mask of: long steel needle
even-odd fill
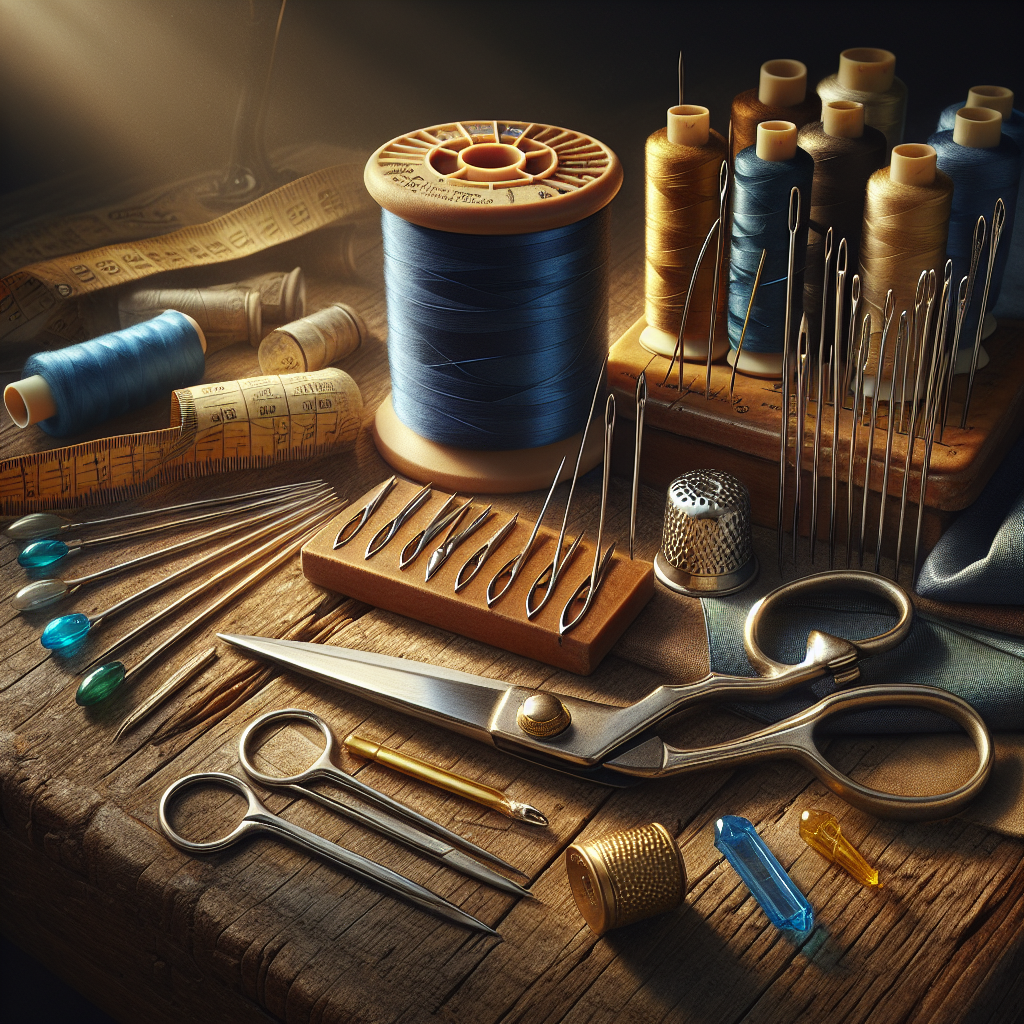
[[[997,198],[993,213],[986,278],[980,306],[967,388],[960,427],[965,430],[978,362],[990,289],[996,257],[1005,223],[1005,206],[1002,198]]]
[[[806,315],[802,315],[798,334],[796,374],[796,419],[794,445],[795,484],[792,523],[794,568],[796,564],[799,533],[799,523],[802,499],[802,465],[810,371],[808,327]]]
[[[898,582],[902,550],[906,509],[908,498],[909,482],[913,458],[917,416],[924,374],[925,357],[928,346],[931,317],[937,288],[935,271],[928,271],[926,308],[923,329],[917,349],[917,361],[915,378],[907,436],[907,449],[905,457],[896,550],[894,579]],[[942,295],[948,295],[952,265],[948,260]]]
[[[115,534],[81,540],[62,541],[55,539],[41,539],[29,543],[18,556],[18,563],[28,569],[42,568],[55,564],[71,553],[172,530],[234,515],[260,507],[279,507],[287,499],[278,494],[229,508],[144,527]],[[331,490],[328,485],[323,484],[302,492],[307,498],[316,497]]]
[[[842,238],[839,245],[836,272],[834,334],[829,366],[830,370],[833,409],[830,478],[831,499],[829,533],[829,569],[834,569],[838,494],[838,458],[841,398],[840,391],[843,310],[848,257],[847,239]]]
[[[37,579],[27,584],[18,591],[11,600],[12,606],[19,611],[26,612],[36,611],[55,603],[84,586],[137,568],[199,546],[217,538],[239,532],[249,526],[276,517],[293,509],[308,507],[308,498],[304,496],[236,522],[227,524],[193,537],[79,577]]]
[[[767,249],[762,249],[758,267],[755,275],[740,337],[734,357],[730,379],[730,406],[733,402],[734,386],[738,366],[742,352],[746,333],[756,295],[760,284],[767,253]]]
[[[814,565],[817,530],[819,497],[819,465],[822,431],[823,410],[828,390],[825,386],[826,377],[824,367],[827,301],[829,288],[829,272],[833,243],[833,230],[830,225],[826,233],[824,261],[824,272],[820,319],[818,355],[816,370],[816,407],[812,463],[812,503],[810,527],[809,547],[810,563]]]
[[[852,534],[854,514],[855,464],[859,424],[863,414],[864,394],[864,381],[866,374],[872,321],[870,313],[866,313],[863,320],[859,344],[855,358],[853,403],[849,449],[849,457],[847,486],[846,568],[850,568],[852,560]]]
[[[581,531],[563,556],[562,551],[576,484],[578,479],[588,433],[605,378],[605,371],[607,364],[606,356],[598,376],[585,428],[582,435],[561,525],[552,562],[542,570],[527,595],[526,604],[528,618],[532,619],[544,608],[552,597],[564,569],[569,563],[584,535]],[[543,587],[544,593],[538,602],[536,598]]]
[[[508,591],[524,568],[532,552],[537,535],[565,466],[566,458],[563,457],[556,472],[550,489],[524,548],[498,571],[488,584],[486,596],[488,607],[492,606]]]
[[[172,615],[181,608],[268,553],[274,551],[289,539],[305,529],[308,522],[321,522],[326,515],[334,515],[345,505],[341,502],[340,507],[336,506],[308,515],[301,521],[287,526],[284,531],[229,564],[153,614],[91,660],[83,671],[88,671],[100,662],[126,646],[154,625]]]
[[[727,160],[723,160],[720,167],[719,191],[720,195],[719,214],[718,221],[719,229],[717,238],[712,291],[706,367],[705,401],[710,399],[712,361],[714,356],[714,341],[716,332],[718,300],[724,248],[724,237],[726,226],[726,211],[729,188],[729,164]]]
[[[73,529],[80,529],[206,507],[218,506],[277,494],[282,500],[289,495],[284,492],[326,487],[325,481],[319,479],[246,492],[232,495],[227,495],[100,519],[76,522],[52,513],[32,513],[16,520],[5,529],[11,537],[20,540],[29,540],[52,537]]]
[[[610,394],[606,400],[604,451],[601,504],[593,565],[590,575],[583,581],[563,608],[559,622],[559,636],[564,635],[576,627],[587,614],[605,578],[615,547],[614,541],[602,556],[601,550],[606,513],[608,488],[611,474],[612,445],[616,413],[614,395]],[[574,616],[570,614],[576,604],[582,605]]]
[[[783,575],[784,553],[784,514],[788,451],[788,429],[790,394],[790,379],[791,325],[796,239],[800,216],[801,197],[799,188],[794,186],[791,190],[788,215],[789,243],[786,303],[784,325],[782,369],[782,407],[780,443],[779,490],[777,524],[778,568],[780,579]]]
[[[901,350],[909,345],[909,332],[907,312],[905,309],[901,314],[898,327],[896,345],[893,364],[894,374],[888,402],[888,409],[885,452],[884,457],[877,540],[875,552],[874,571],[879,572],[888,494],[888,484],[891,462],[894,428],[896,417],[893,406],[894,398],[896,368],[899,364]],[[877,393],[875,400],[877,405],[878,399]]]
[[[75,646],[98,627],[140,602],[169,587],[207,565],[238,549],[251,546],[253,542],[334,502],[333,496],[326,496],[310,507],[306,502],[302,507],[265,524],[258,529],[231,540],[105,609],[88,616],[79,612],[67,614],[51,620],[43,630],[40,641],[43,647],[53,650],[62,650]]]
[[[629,549],[630,560],[634,560],[635,539],[642,441],[647,393],[646,375],[642,370],[637,382],[636,395],[636,420],[635,443],[630,518]]]
[[[888,289],[883,314],[883,326],[877,364],[865,460],[865,472],[861,514],[860,534],[858,554],[859,567],[863,567],[864,550],[870,483],[871,466],[878,409],[881,399],[881,391],[884,374],[884,367],[887,344],[894,312],[893,290]]]
[[[136,677],[171,647],[249,588],[293,556],[313,534],[323,526],[329,516],[336,514],[336,509],[327,514],[309,518],[299,529],[303,531],[284,548],[269,558],[241,580],[220,595],[210,604],[133,666],[127,668],[119,661],[103,664],[89,672],[78,687],[75,701],[81,706],[92,706],[106,699],[132,677]],[[271,545],[264,545],[257,551],[264,555]],[[295,536],[292,529],[286,537]],[[277,538],[274,543],[279,544],[282,538]]]

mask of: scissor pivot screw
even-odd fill
[[[517,714],[517,723],[522,730],[531,735],[541,737],[549,737],[561,734],[569,725],[572,719],[568,710],[553,694],[539,693],[528,698],[520,708]]]

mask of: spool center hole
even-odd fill
[[[460,153],[461,161],[468,166],[487,170],[506,169],[512,170],[525,161],[525,154],[514,146],[497,143],[480,143],[468,147]]]

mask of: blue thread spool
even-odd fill
[[[24,427],[36,422],[45,433],[58,437],[72,435],[163,398],[175,389],[199,383],[205,370],[205,339],[199,326],[190,316],[169,310],[151,320],[63,349],[35,354],[25,364],[22,380],[6,387],[3,402],[17,425]]]
[[[791,188],[800,188],[801,199],[794,266],[792,336],[798,328],[814,161],[808,153],[796,146],[797,130],[793,122],[771,121],[757,125],[758,144],[738,152],[734,164],[728,312],[728,326],[731,349],[729,360],[734,363],[762,250],[768,250],[759,288],[754,301],[738,367],[741,372],[760,377],[781,377],[786,302],[789,241],[788,215]]]
[[[1003,238],[1000,245],[1000,262],[1003,262],[1002,251],[1006,252],[1001,282],[1004,286],[998,294],[990,293],[990,310],[996,318],[1024,319],[1024,219],[1011,224],[1005,224]],[[1016,143],[1024,154],[1024,112],[1013,108],[1014,93],[1007,88],[996,86],[974,86],[969,91],[967,101],[953,104],[942,110],[937,126],[937,131],[953,130],[955,123],[956,112],[965,106],[982,107],[998,110],[1002,117],[1002,132]],[[1024,175],[1021,176],[1016,193],[1016,209],[1024,208]],[[986,217],[987,225],[991,220],[991,210]]]
[[[965,318],[960,338],[960,349],[973,348],[987,270],[987,260],[992,231],[993,209],[997,199],[1002,197],[1006,210],[1006,218],[992,276],[987,309],[993,308],[1001,285],[1010,249],[1018,189],[1021,175],[1021,149],[1001,131],[1002,121],[998,112],[983,108],[966,107],[955,113],[955,129],[933,133],[928,142],[937,152],[937,164],[953,181],[954,187],[946,255],[953,260],[953,280],[957,281],[969,272],[972,240],[977,218],[984,215],[987,224],[986,245],[979,262],[971,305]]]
[[[392,393],[376,414],[375,438],[382,455],[394,468],[416,479],[450,487],[511,492],[547,486],[562,457],[577,447],[607,347],[607,206],[621,185],[622,170],[615,155],[600,142],[574,131],[530,122],[464,121],[425,129],[391,140],[370,158],[364,176],[368,190],[382,208]]]

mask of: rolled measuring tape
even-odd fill
[[[563,456],[576,453],[607,348],[608,254],[607,207],[622,183],[622,170],[616,155],[600,142],[575,130],[522,121],[483,120],[453,122],[408,133],[385,144],[368,160],[363,177],[368,191],[382,209],[392,394],[377,411],[374,436],[383,457],[395,468],[417,480],[455,488],[507,493],[546,487]],[[598,433],[583,462],[595,466],[600,457]]]

